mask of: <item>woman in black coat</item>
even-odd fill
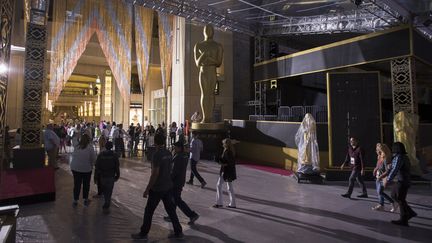
[[[232,183],[236,178],[235,157],[235,152],[233,147],[232,142],[229,138],[225,138],[222,142],[224,149],[221,157],[219,161],[221,165],[220,174],[217,184],[217,193],[216,197],[217,203],[212,207],[218,208],[223,207],[223,200],[222,198],[223,194],[222,189],[222,185],[224,181],[227,183],[227,188],[230,199],[230,202],[227,207],[232,208],[236,208],[235,197],[234,191]]]

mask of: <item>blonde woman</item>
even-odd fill
[[[217,188],[216,203],[213,207],[218,208],[223,207],[223,202],[222,195],[223,197],[222,187],[223,181],[227,182],[227,188],[230,199],[230,202],[227,207],[232,208],[236,208],[235,196],[233,187],[232,183],[236,178],[235,157],[235,153],[232,142],[229,138],[225,138],[222,142],[224,150],[221,157],[219,161],[221,165],[220,174],[217,184]]]
[[[376,178],[376,189],[378,194],[379,204],[371,208],[374,210],[380,210],[380,211],[384,210],[384,199],[388,200],[392,205],[391,212],[395,212],[397,204],[395,204],[393,199],[384,192],[384,181],[391,167],[392,157],[390,149],[387,145],[381,143],[377,143],[376,147],[377,159],[377,163],[373,173]]]

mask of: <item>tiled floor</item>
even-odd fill
[[[346,183],[326,183],[322,185],[299,184],[291,177],[274,174],[242,165],[237,166],[238,179],[234,183],[237,199],[237,209],[215,209],[211,207],[215,202],[215,189],[219,168],[215,162],[201,161],[198,168],[209,184],[203,190],[197,185],[186,185],[183,192],[183,199],[201,216],[193,227],[186,224],[188,219],[177,209],[186,236],[184,242],[369,242],[431,242],[432,232],[432,190],[430,185],[413,186],[409,191],[408,200],[419,216],[410,222],[410,227],[400,227],[390,224],[389,220],[398,218],[397,214],[386,212],[375,212],[370,209],[376,202],[376,195],[373,182],[368,182],[370,199],[346,199],[339,196],[346,191]],[[81,202],[76,209],[72,209],[72,177],[67,164],[63,163],[57,174],[57,201],[23,206],[18,222],[17,241],[34,242],[131,242],[130,234],[139,230],[146,201],[142,195],[150,174],[149,164],[140,160],[124,159],[121,163],[121,178],[114,189],[112,213],[104,216],[101,209],[102,199],[94,199],[89,207],[85,207]],[[166,238],[173,226],[161,220],[165,213],[161,203],[154,216],[149,238],[149,242],[171,242]],[[92,195],[96,188],[92,185]],[[226,195],[225,202],[229,199]]]

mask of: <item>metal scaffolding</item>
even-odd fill
[[[399,14],[389,9],[387,5],[379,5],[370,3],[360,8],[349,12],[342,13],[322,15],[313,16],[295,17],[279,21],[269,21],[263,23],[263,35],[267,36],[278,35],[288,35],[293,34],[297,35],[306,34],[336,33],[345,32],[354,32],[363,33],[385,29],[398,24],[401,20]]]
[[[182,0],[125,0],[128,2],[138,5],[153,9],[157,11],[175,15],[180,16],[193,21],[211,24],[220,29],[243,33],[253,36],[255,32],[251,30],[251,26],[233,18],[228,17],[227,14],[217,10],[199,4],[199,1],[195,0],[188,0],[190,1]]]

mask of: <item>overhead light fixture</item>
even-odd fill
[[[25,51],[25,47],[11,45],[11,50],[14,51]]]
[[[99,75],[98,75],[96,79],[96,83],[100,83],[101,81]]]
[[[7,72],[8,70],[8,68],[6,64],[4,63],[0,63],[0,74],[3,74]]]

